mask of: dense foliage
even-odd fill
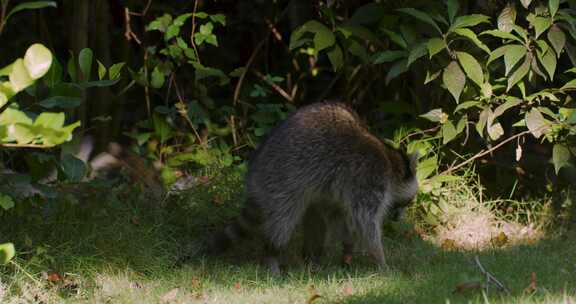
[[[385,1],[173,1],[68,0],[19,2],[0,0],[0,28],[0,78],[0,140],[2,168],[21,173],[21,179],[8,181],[0,191],[0,217],[10,215],[16,201],[37,198],[7,190],[15,184],[79,183],[90,176],[89,160],[73,153],[82,140],[91,134],[97,152],[106,150],[110,142],[118,141],[149,165],[137,170],[159,171],[150,175],[169,190],[186,176],[197,176],[200,169],[239,167],[262,137],[291,111],[306,103],[338,99],[356,106],[374,130],[395,143],[420,154],[421,207],[431,213],[440,212],[438,194],[445,182],[460,178],[456,170],[476,163],[491,195],[522,198],[548,191],[562,209],[570,206],[574,194],[576,142],[576,104],[573,93],[576,88],[576,4],[572,1]],[[0,264],[12,257],[14,249],[7,243],[0,248]],[[52,192],[39,187],[34,193],[44,199],[55,198]],[[155,183],[145,177],[144,184]]]

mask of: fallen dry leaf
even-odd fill
[[[234,289],[238,291],[240,291],[242,287],[240,283],[241,282],[236,282],[234,285]]]
[[[354,291],[351,283],[345,283],[342,289],[342,293],[344,296],[348,296],[353,295]]]
[[[214,195],[212,199],[212,202],[213,204],[218,206],[223,205],[224,201],[224,199],[219,195]]]
[[[62,277],[56,272],[52,271],[47,273],[47,280],[53,283],[57,283],[61,281],[62,279]]]
[[[492,238],[491,241],[492,245],[496,247],[501,247],[507,244],[509,239],[508,240],[508,236],[502,230],[497,236]]]

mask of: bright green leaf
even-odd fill
[[[511,33],[506,32],[499,30],[488,30],[481,33],[479,34],[482,35],[489,35],[500,38],[504,39],[508,39],[517,41],[521,43],[525,42],[524,41]]]
[[[458,134],[456,129],[454,125],[451,121],[447,121],[446,123],[442,125],[442,129],[443,145],[445,145],[454,139]]]
[[[502,104],[497,107],[494,112],[494,118],[496,118],[503,114],[503,113],[509,109],[517,106],[522,103],[522,100],[518,98],[514,97],[510,97]]]
[[[457,57],[460,64],[464,70],[467,76],[479,86],[481,86],[484,82],[484,76],[482,68],[476,59],[471,55],[465,52],[456,52]]]
[[[15,255],[15,248],[13,244],[11,243],[3,243],[5,244],[0,244],[0,265],[3,265],[8,263]]]
[[[436,108],[424,114],[419,115],[419,116],[428,120],[432,122],[438,122],[442,123],[447,121],[448,117],[448,115],[441,110],[443,109],[437,108]]]
[[[460,29],[455,29],[453,32],[456,34],[469,39],[471,41],[477,46],[484,51],[489,54],[491,53],[490,49],[481,41],[479,40],[477,36],[472,30],[465,28],[458,28]]]
[[[227,25],[226,24],[226,16],[222,14],[213,14],[215,15],[210,15],[210,19],[214,22],[219,23],[223,26]]]
[[[57,130],[63,127],[65,119],[65,117],[64,113],[59,113],[43,112],[36,118],[34,122],[34,126],[40,126],[46,128],[53,129]]]
[[[24,64],[31,78],[35,80],[40,78],[46,74],[50,68],[52,61],[52,55],[50,51],[46,47],[41,44],[34,44],[27,49],[24,58]]]
[[[527,52],[526,48],[524,46],[520,45],[512,44],[514,45],[510,45],[506,48],[506,52],[504,53],[505,71],[505,75],[508,75],[519,61],[526,56]]]
[[[426,45],[428,50],[429,56],[429,58],[431,58],[435,55],[447,47],[443,39],[439,38],[433,38],[428,40],[427,45]]]
[[[120,73],[122,69],[122,68],[125,64],[124,62],[120,62],[113,65],[109,68],[109,79],[114,80],[120,77]]]
[[[404,49],[406,49],[408,48],[408,44],[407,43],[403,37],[397,33],[386,29],[381,30],[389,37],[392,42],[396,43],[396,44]]]
[[[19,92],[23,90],[34,83],[34,79],[31,78],[28,71],[25,66],[23,59],[17,59],[12,66],[12,70],[9,77],[11,88],[15,93]]]
[[[458,104],[460,95],[463,90],[465,85],[465,81],[466,77],[464,73],[461,69],[457,61],[453,61],[444,69],[443,76],[443,82],[451,94],[455,99]]]
[[[456,113],[459,111],[467,109],[473,107],[477,107],[481,108],[481,102],[479,101],[468,101],[461,103],[455,108],[454,113]]]
[[[550,0],[548,1],[549,9],[550,13],[553,18],[556,14],[559,8],[560,0]]]
[[[97,59],[98,70],[98,74],[99,80],[101,80],[105,77],[107,70],[105,66],[98,60]]]
[[[451,32],[452,31],[459,28],[471,27],[481,23],[488,23],[490,19],[490,17],[480,14],[473,14],[469,15],[466,15],[457,17],[454,22],[450,28]]]
[[[546,17],[536,16],[531,23],[534,26],[535,30],[535,39],[536,39],[545,31],[552,25],[552,20],[548,17]]]

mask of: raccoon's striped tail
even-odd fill
[[[243,240],[252,238],[258,234],[258,229],[262,222],[261,216],[257,209],[247,205],[242,210],[240,215],[234,219],[234,221],[222,230],[214,234],[208,243],[207,254],[219,254],[229,249],[240,241]]]

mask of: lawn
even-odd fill
[[[241,176],[234,174],[196,186],[195,190],[160,203],[132,187],[91,185],[83,197],[54,202],[37,202],[15,209],[13,215],[1,217],[3,224],[0,228],[0,242],[11,241],[17,246],[18,256],[13,262],[0,268],[0,303],[9,303],[449,303],[576,303],[576,231],[563,227],[549,231],[544,239],[529,244],[475,252],[446,251],[423,240],[414,233],[410,223],[396,224],[386,229],[385,248],[391,271],[379,272],[360,252],[350,267],[340,267],[335,248],[321,266],[312,269],[301,261],[297,253],[298,239],[287,256],[287,267],[282,275],[274,276],[258,264],[261,254],[258,241],[247,242],[220,256],[205,256],[193,253],[215,228],[220,227],[236,213],[242,200]],[[481,288],[487,280],[474,260],[476,256],[483,267],[507,288],[510,293],[499,291],[493,284],[485,293]]]

